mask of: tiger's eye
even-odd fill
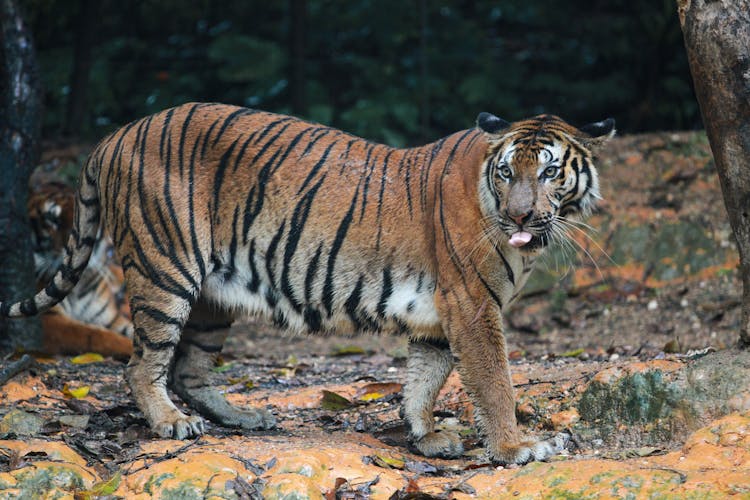
[[[512,174],[512,173],[511,169],[507,166],[501,166],[499,170],[500,175],[505,178],[511,178]]]
[[[548,178],[555,178],[558,172],[558,167],[554,166],[549,166],[544,170],[543,175]]]

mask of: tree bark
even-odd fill
[[[15,0],[0,0],[0,180],[0,263],[0,299],[4,300],[31,296],[35,291],[34,267],[30,229],[27,211],[28,181],[31,173],[38,160],[41,117],[41,95],[33,44],[29,31],[23,20]],[[42,336],[39,318],[12,320],[0,320],[0,348],[35,350],[41,347]]]
[[[740,258],[740,271],[743,283],[742,321],[739,342],[742,347],[750,347],[750,0],[678,0],[677,4],[690,66],[698,101],[719,177],[729,218],[738,246]]]

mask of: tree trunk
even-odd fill
[[[86,125],[88,84],[92,65],[92,49],[94,41],[94,32],[97,25],[96,18],[99,4],[98,0],[79,0],[78,5],[78,13],[74,20],[75,28],[72,72],[69,81],[70,92],[67,104],[67,110],[63,130],[66,135],[76,136],[87,129]]]
[[[0,283],[0,298],[4,300],[31,296],[35,291],[34,266],[27,209],[28,181],[31,173],[38,160],[40,131],[41,95],[32,39],[15,0],[0,0],[0,177],[2,184],[0,190]],[[41,327],[38,318],[11,320],[0,320],[0,348],[35,350],[41,347]]]
[[[739,248],[741,273],[744,289],[739,343],[744,347],[750,346],[750,0],[678,0],[678,10],[697,97],[719,177],[729,218]]]
[[[289,53],[290,73],[289,77],[291,104],[292,113],[298,116],[304,116],[307,110],[305,68],[306,61],[305,56],[306,34],[307,0],[288,0],[288,6],[290,18],[289,35]]]

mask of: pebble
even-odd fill
[[[648,310],[651,311],[657,310],[659,306],[657,301],[654,299],[652,299],[652,300],[648,302],[647,307]]]
[[[688,300],[683,298],[680,303],[680,306],[684,308],[687,308],[689,304]]]
[[[609,360],[610,361],[615,361],[619,359],[620,355],[618,353],[614,353],[610,355]]]

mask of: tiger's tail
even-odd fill
[[[76,194],[73,228],[66,244],[65,255],[62,262],[45,288],[32,297],[14,302],[0,302],[0,317],[15,318],[32,316],[45,311],[62,301],[73,289],[81,277],[87,265],[95,243],[100,219],[99,189],[97,180],[99,167],[92,154],[80,174],[79,185]]]

